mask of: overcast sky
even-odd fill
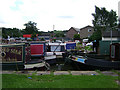
[[[99,7],[104,7],[108,10],[110,11],[112,9],[118,13],[118,4],[119,0],[1,0],[0,5],[0,27],[12,28],[15,27],[20,29],[24,29],[26,27],[22,26],[29,21],[33,21],[37,23],[37,28],[41,30],[42,31],[52,31],[53,29],[53,25],[55,25],[54,29],[57,30],[67,30],[71,27],[81,28],[88,25],[92,25],[93,16],[91,14],[95,12],[95,5]]]

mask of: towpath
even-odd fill
[[[118,73],[116,73],[112,71],[100,71],[99,73],[95,71],[54,71],[54,72],[51,72],[51,71],[34,71],[34,70],[24,70],[24,71],[0,71],[0,74],[29,74],[29,75],[32,75],[33,73],[37,75],[55,74],[54,75],[69,75],[70,74],[70,75],[100,75],[100,74],[103,74],[103,75],[110,75],[110,76],[119,76],[120,72],[119,70]],[[119,74],[118,74],[119,73]]]

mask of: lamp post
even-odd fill
[[[54,31],[55,25],[53,25],[53,39],[54,37]]]

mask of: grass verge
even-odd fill
[[[119,78],[114,76],[97,75],[90,76],[86,75],[51,75],[53,74],[49,75],[42,75],[38,76],[34,75],[23,75],[19,74],[21,75],[13,74],[3,74],[2,77],[2,87],[5,88],[117,88],[119,87],[115,81],[116,80]],[[30,77],[32,78],[29,78]]]

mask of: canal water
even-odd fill
[[[55,63],[50,64],[50,70],[57,71],[64,71],[75,70],[73,71],[77,70],[75,71],[80,70],[84,70],[84,69],[79,67],[79,63],[78,65],[76,62],[66,59],[57,59],[53,61],[50,61]]]

